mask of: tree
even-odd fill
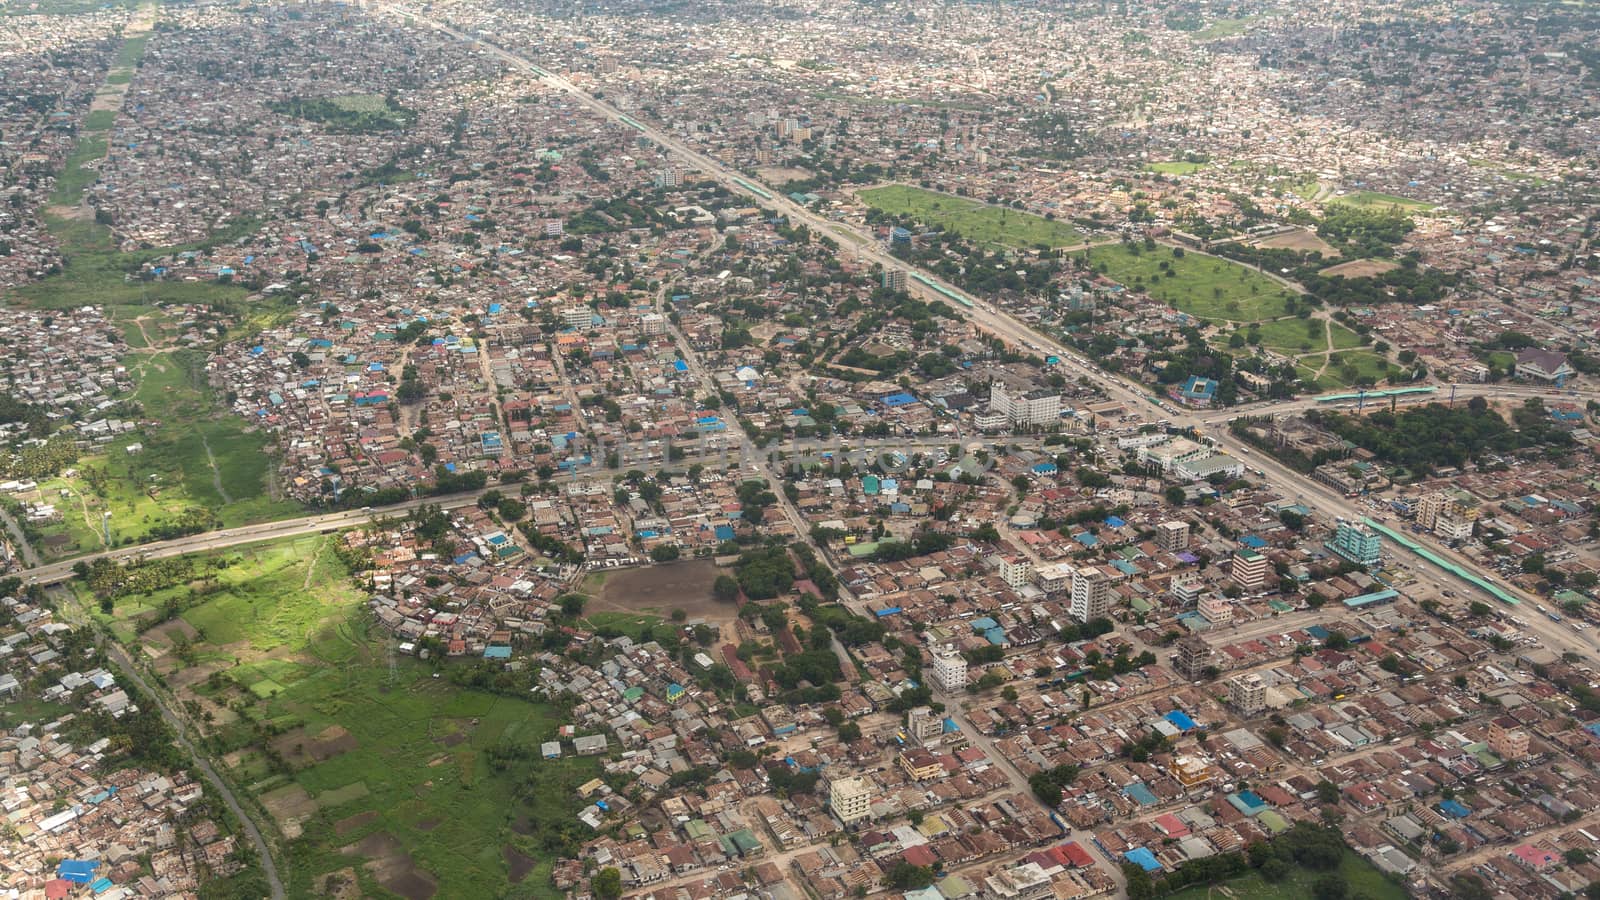
[[[1174,485],[1166,489],[1165,494],[1165,498],[1170,505],[1177,506],[1182,506],[1185,501],[1186,495],[1182,487]]]
[[[680,548],[675,544],[660,544],[652,549],[650,552],[651,559],[655,562],[660,563],[670,562],[678,559],[681,554]]]
[[[719,602],[733,602],[739,595],[739,585],[737,580],[727,575],[719,575],[715,580],[712,586],[712,597]]]
[[[1318,877],[1312,885],[1312,896],[1317,900],[1344,900],[1349,891],[1348,884],[1343,875],[1337,872],[1331,872]]]
[[[605,900],[615,900],[622,895],[621,872],[615,867],[606,867],[596,874],[591,881],[591,887],[596,896]]]
[[[564,615],[574,618],[581,615],[585,607],[587,598],[580,594],[570,593],[561,597],[558,601]]]
[[[884,883],[889,887],[900,890],[913,890],[923,888],[933,884],[934,874],[931,868],[922,866],[914,866],[902,859],[886,871],[884,879]]]
[[[1318,802],[1325,805],[1331,805],[1339,802],[1340,794],[1338,787],[1333,782],[1326,780],[1322,780],[1315,785]]]

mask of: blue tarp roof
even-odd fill
[[[87,884],[92,880],[94,871],[99,867],[100,862],[92,860],[75,860],[70,859],[61,861],[58,865],[57,874],[58,878],[80,884]]]
[[[1267,542],[1261,537],[1254,535],[1247,535],[1239,539],[1241,544],[1252,549],[1259,549],[1266,546]]]
[[[1192,730],[1198,727],[1197,723],[1185,713],[1180,710],[1172,710],[1164,718],[1174,726],[1185,732]]]
[[[1159,871],[1163,868],[1149,849],[1143,847],[1128,851],[1124,855],[1126,860],[1139,866],[1147,872]]]
[[[1123,794],[1143,806],[1155,805],[1159,802],[1156,796],[1143,782],[1135,782],[1123,788]]]
[[[1119,528],[1125,525],[1127,523],[1122,518],[1115,516],[1111,516],[1106,519],[1104,524],[1108,527],[1115,528]]]
[[[883,398],[882,402],[885,406],[894,407],[909,405],[916,402],[916,398],[912,394],[902,392],[893,394]]]
[[[720,541],[730,540],[735,537],[735,531],[731,526],[725,525],[718,525],[714,530],[715,537]]]
[[[1470,810],[1455,800],[1442,800],[1438,805],[1440,811],[1454,818],[1466,818],[1470,814]]]
[[[507,646],[487,646],[483,652],[483,658],[488,659],[509,659],[511,656],[511,647]]]
[[[875,615],[878,617],[885,617],[902,612],[902,607],[895,606],[875,611]]]

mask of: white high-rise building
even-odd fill
[[[1112,581],[1104,572],[1094,567],[1080,567],[1073,575],[1070,612],[1072,616],[1080,622],[1087,622],[1093,619],[1107,617],[1110,610]]]
[[[941,647],[934,651],[933,670],[933,680],[945,691],[951,693],[964,690],[967,684],[967,661],[951,647]]]
[[[1229,683],[1229,700],[1244,716],[1252,716],[1265,708],[1265,683],[1259,674],[1247,673],[1231,679]]]
[[[1003,580],[1014,590],[1019,590],[1028,583],[1033,570],[1031,562],[1024,557],[1009,556],[1000,558],[999,565],[999,572]]]
[[[943,733],[943,720],[927,706],[920,706],[912,709],[907,713],[907,733],[918,742],[924,744],[937,740]]]
[[[1178,521],[1168,521],[1159,524],[1156,529],[1158,546],[1162,551],[1174,553],[1187,549],[1189,542],[1189,523]]]
[[[990,405],[992,411],[1005,414],[1013,426],[1032,426],[1059,423],[1061,411],[1060,395],[1052,390],[1038,390],[1020,394],[1010,393],[1000,381],[991,384]]]

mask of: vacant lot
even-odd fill
[[[1328,203],[1341,203],[1376,209],[1394,208],[1404,212],[1433,210],[1435,205],[1425,202],[1373,191],[1357,190],[1331,198]]]
[[[1313,896],[1312,886],[1320,874],[1296,866],[1284,881],[1275,884],[1266,882],[1259,874],[1253,873],[1233,879],[1215,887],[1198,886],[1170,895],[1176,900],[1276,900]],[[1347,851],[1338,871],[1346,879],[1352,897],[1365,897],[1371,900],[1403,900],[1408,896],[1403,888],[1385,878],[1381,872],[1353,852]]]
[[[1288,249],[1304,252],[1315,252],[1327,259],[1340,257],[1338,250],[1308,229],[1296,228],[1252,242],[1254,246],[1272,249]]]
[[[888,213],[911,218],[926,225],[940,227],[980,244],[1017,248],[1044,246],[1053,248],[1076,245],[1083,242],[1083,236],[1069,224],[1050,220],[1028,213],[938,192],[902,185],[889,185],[860,192],[860,198],[873,207]]]
[[[732,620],[738,611],[733,603],[718,603],[711,597],[711,587],[720,571],[707,560],[693,560],[667,564],[609,572],[585,608],[592,621],[599,614],[647,614],[664,617],[676,609],[683,610],[689,620],[703,619],[709,623],[718,623]]]
[[[1286,312],[1285,302],[1291,295],[1289,291],[1265,275],[1227,260],[1191,252],[1178,256],[1171,247],[1159,246],[1151,250],[1138,245],[1120,244],[1081,252],[1096,270],[1132,289],[1144,291],[1153,297],[1199,318],[1246,323],[1281,317]]]
[[[1323,270],[1319,274],[1329,277],[1339,276],[1351,279],[1377,275],[1394,269],[1399,266],[1392,261],[1380,259],[1360,259],[1333,266]]]
[[[1185,175],[1200,171],[1206,168],[1210,163],[1179,161],[1168,161],[1147,164],[1146,169],[1154,173],[1173,175]]]
[[[226,568],[200,567],[221,582],[220,590],[203,581],[117,602],[115,632],[136,645],[134,622],[176,593],[187,599],[191,586],[210,590],[182,612],[194,633],[188,657],[217,677],[192,678],[161,631],[145,632],[167,682],[184,699],[240,707],[239,722],[205,726],[221,749],[217,756],[289,837],[298,834],[286,873],[291,896],[307,896],[332,872],[357,879],[361,896],[395,894],[419,900],[430,897],[555,897],[548,874],[577,812],[577,786],[599,773],[595,759],[537,760],[537,743],[553,738],[562,719],[551,705],[454,686],[451,665],[440,669],[394,652],[390,636],[370,631],[363,598],[323,536],[229,554]],[[496,747],[521,747],[526,755],[497,766],[487,752]],[[269,738],[252,723],[271,724]]]

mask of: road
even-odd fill
[[[284,900],[286,894],[273,857],[259,829],[238,801],[227,781],[219,776],[210,762],[191,742],[187,735],[185,722],[171,709],[165,699],[143,679],[133,662],[115,641],[106,641],[103,645],[108,657],[122,676],[128,679],[152,702],[156,703],[161,716],[173,732],[177,741],[194,760],[201,773],[227,805],[260,858],[263,874],[270,886],[272,900]]]

